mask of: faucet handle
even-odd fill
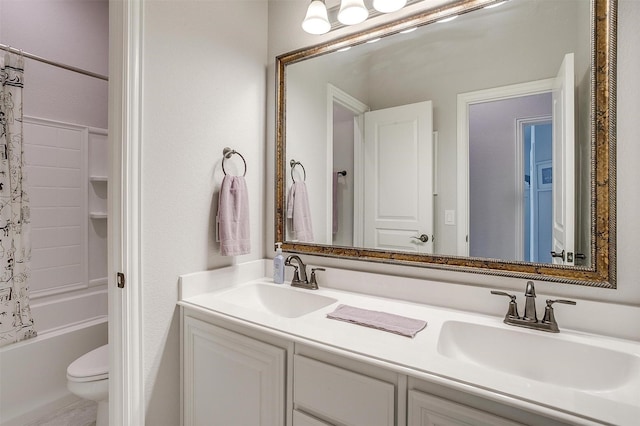
[[[296,265],[290,264],[287,266],[292,266],[294,269],[293,277],[292,278],[292,282],[298,282],[300,281],[299,276],[298,268]]]
[[[562,299],[550,300],[552,299],[546,299],[546,305],[544,315],[542,322],[544,324],[549,324],[551,332],[558,332],[559,330],[556,319],[555,320],[554,311],[552,305],[555,303],[559,303],[572,305],[576,305],[576,302],[574,301]]]
[[[547,299],[546,302],[547,306],[552,307],[550,306],[554,303],[560,303],[565,304],[574,305],[578,304],[575,301],[562,299],[550,300],[552,299]]]
[[[311,273],[309,284],[311,287],[311,289],[317,289],[319,288],[317,282],[315,271],[324,271],[327,269],[323,268],[312,268]]]
[[[511,299],[509,303],[508,311],[504,319],[510,318],[511,319],[520,319],[517,309],[516,296],[502,291],[498,291],[492,290],[490,294],[496,295],[500,295],[509,297]]]

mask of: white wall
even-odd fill
[[[33,0],[29,1],[15,0],[1,0],[0,5],[0,42],[44,58],[92,71],[104,75],[108,75],[108,0]],[[25,115],[102,128],[107,128],[107,82],[27,59],[25,78]]]
[[[619,11],[618,56],[618,206],[618,290],[611,290],[542,282],[538,282],[539,293],[565,297],[577,297],[640,306],[640,286],[636,278],[640,273],[640,267],[633,255],[635,243],[640,237],[640,223],[635,218],[640,207],[640,200],[637,194],[637,183],[640,178],[640,169],[635,164],[640,155],[640,145],[635,143],[637,130],[634,125],[635,119],[640,113],[640,102],[632,95],[640,90],[640,84],[635,76],[640,72],[640,60],[634,49],[640,42],[640,34],[633,26],[640,17],[640,2],[629,0],[621,0]],[[274,133],[273,129],[274,113],[273,82],[275,78],[275,56],[297,49],[316,44],[346,34],[351,29],[341,29],[335,33],[322,36],[314,36],[304,33],[300,27],[300,17],[304,15],[306,5],[302,2],[287,0],[269,2],[269,97],[267,105],[269,113],[267,151],[274,152]],[[457,273],[425,268],[394,266],[355,261],[308,257],[309,261],[319,265],[342,267],[409,276],[437,279],[465,284],[508,289],[521,292],[524,285],[523,280],[474,274]],[[267,223],[273,223],[273,191],[267,185]],[[268,254],[272,256],[273,237],[267,232],[266,248]],[[385,17],[372,19],[359,29],[384,22]],[[273,164],[268,164],[267,182],[273,181],[274,173]],[[417,10],[413,6],[401,15],[407,15]]]
[[[185,273],[220,267],[264,257],[264,235],[271,232],[271,225],[265,226],[264,213],[265,197],[264,166],[267,159],[264,148],[267,45],[267,4],[266,0],[248,1],[228,0],[186,1],[148,1],[144,7],[142,154],[142,249],[144,348],[144,367],[148,425],[179,425],[179,321],[177,308],[178,276]],[[213,236],[218,190],[223,176],[221,168],[222,151],[227,145],[245,156],[248,168],[246,176],[249,194],[252,250],[250,254],[236,257],[221,257]],[[224,163],[229,172],[242,163],[236,155]]]

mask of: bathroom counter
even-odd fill
[[[559,334],[547,333],[505,325],[500,317],[478,314],[321,287],[315,294],[337,299],[337,302],[296,318],[288,318],[221,300],[221,294],[233,288],[258,284],[277,286],[268,278],[244,280],[236,274],[231,280],[222,273],[214,280],[215,284],[207,283],[215,271],[181,276],[179,305],[209,315],[254,328],[260,331],[354,359],[521,409],[537,413],[564,422],[578,424],[607,424],[626,425],[635,424],[640,416],[640,344],[636,342],[563,329]],[[633,377],[629,382],[609,387],[605,386],[592,389],[588,386],[570,387],[544,379],[536,380],[505,372],[499,365],[493,368],[477,364],[472,360],[446,355],[439,340],[443,327],[446,322],[459,322],[515,331],[534,339],[542,333],[545,338],[588,345],[590,347],[618,351],[636,358],[632,371],[619,372],[624,378]],[[427,327],[412,338],[345,322],[328,319],[326,315],[334,310],[340,304],[395,314],[427,321]],[[535,378],[536,366],[554,362],[554,359],[535,358],[513,346],[512,357],[532,357],[529,361]],[[598,374],[599,365],[585,367],[585,374]],[[291,288],[291,291],[309,292],[309,290]]]

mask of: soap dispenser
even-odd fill
[[[277,248],[276,250],[276,254],[273,261],[273,279],[274,283],[279,284],[284,284],[284,272],[285,268],[284,261],[284,257],[282,253],[281,242],[276,243]]]

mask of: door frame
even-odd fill
[[[141,235],[141,176],[143,19],[144,3],[136,0],[109,0],[109,84],[108,119],[109,134],[108,239],[109,394],[109,417],[111,425],[132,426],[145,424],[144,370],[143,355],[144,340],[142,302]],[[126,279],[125,288],[117,288],[117,272],[123,273]]]
[[[468,239],[469,229],[469,113],[469,107],[474,104],[508,99],[550,92],[553,88],[554,78],[550,78],[522,83],[457,94],[457,217],[457,255],[468,257],[469,253],[469,243]]]
[[[523,179],[518,178],[524,176],[524,157],[525,127],[529,125],[538,125],[552,122],[552,117],[549,115],[542,116],[521,118],[516,119],[516,180],[515,184],[516,192],[515,202],[516,222],[516,230],[515,234],[516,238],[516,258],[521,261],[532,261],[524,259],[524,188]],[[534,171],[530,170],[530,179],[533,183],[534,175]],[[530,199],[531,207],[534,203],[534,199]],[[527,232],[532,233],[529,229]]]
[[[354,113],[354,164],[353,168],[354,190],[354,223],[353,238],[354,246],[358,246],[357,241],[362,241],[362,228],[363,194],[361,187],[363,180],[363,170],[362,145],[364,141],[364,134],[362,130],[363,120],[363,114],[371,109],[368,106],[346,92],[327,82],[326,123],[327,130],[326,137],[327,142],[326,163],[326,200],[333,200],[333,181],[332,177],[333,169],[333,104],[336,102]],[[332,203],[326,203],[326,238],[327,244],[331,245],[333,237],[332,230],[333,225],[332,220]]]

